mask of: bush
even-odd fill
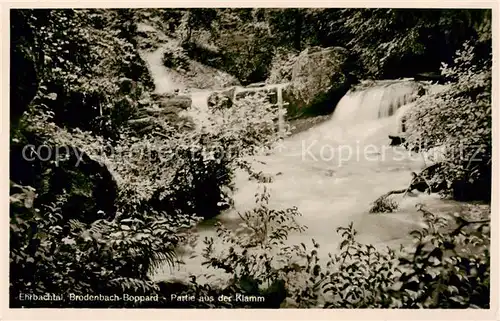
[[[120,307],[128,304],[121,302],[111,303],[99,300],[82,302],[69,300],[69,294],[84,295],[108,295],[115,294],[146,295],[155,294],[158,287],[148,278],[148,273],[156,267],[163,264],[175,264],[175,247],[186,238],[180,229],[192,226],[195,220],[186,216],[173,219],[161,214],[152,212],[146,213],[113,213],[113,220],[99,219],[87,224],[75,219],[67,219],[61,205],[64,200],[49,205],[35,206],[36,190],[14,184],[11,189],[10,256],[10,307]],[[26,301],[19,298],[20,293],[43,295],[47,293],[65,293],[64,301]]]
[[[384,195],[384,196],[380,197],[376,200],[374,202],[369,212],[372,213],[390,213],[396,211],[399,207],[397,202],[390,198]]]
[[[16,110],[16,126],[11,127],[11,160],[21,160],[23,144],[32,143],[36,146],[69,147],[85,155],[84,166],[73,169],[52,159],[31,164],[12,161],[10,200],[10,302],[12,307],[147,307],[131,303],[19,301],[19,293],[129,294],[164,295],[172,291],[166,284],[153,282],[148,275],[161,264],[177,265],[176,246],[191,241],[189,230],[202,217],[210,217],[231,205],[233,174],[240,169],[246,170],[251,178],[263,183],[272,180],[263,173],[253,171],[246,157],[268,151],[280,136],[277,129],[277,111],[264,96],[253,95],[236,100],[232,108],[215,109],[208,116],[206,129],[181,130],[164,117],[156,117],[140,136],[125,124],[139,109],[155,105],[150,98],[151,82],[135,49],[133,16],[126,10],[27,10],[16,16],[33,34],[33,39],[16,49],[16,54],[25,54],[35,66],[28,66],[29,82],[27,92],[18,78],[13,94],[37,92],[28,109]],[[229,283],[198,284],[195,279],[182,290],[195,295],[244,294],[264,297],[265,302],[235,302],[222,304],[228,307],[402,307],[489,308],[489,207],[471,207],[456,215],[453,224],[422,209],[427,226],[413,233],[416,243],[398,253],[358,243],[353,225],[336,230],[341,234],[340,254],[333,255],[323,264],[318,255],[319,244],[314,241],[310,251],[305,244],[289,245],[288,234],[302,232],[306,228],[295,221],[300,214],[297,208],[274,209],[269,206],[269,192],[256,195],[256,209],[241,214],[242,228],[233,231],[221,225],[217,227],[218,239],[230,246],[218,249],[215,239],[206,239],[205,263],[229,274]],[[415,124],[434,146],[442,144],[438,135],[451,138],[443,143],[448,147],[456,147],[459,136],[472,137],[466,146],[485,145],[479,167],[468,167],[473,162],[450,161],[446,167],[450,181],[464,180],[481,181],[491,163],[491,118],[485,117],[491,110],[491,77],[488,62],[472,61],[467,47],[454,68],[445,68],[455,80],[446,91],[422,101],[422,114],[416,111]],[[245,54],[232,57],[228,68],[238,66],[241,78],[249,81],[264,77],[270,56],[267,40],[257,32],[243,41]],[[215,307],[215,302],[194,302],[192,306]],[[439,117],[449,120],[444,128],[437,126]],[[464,109],[462,102],[474,106],[477,110]],[[28,47],[40,48],[40,52],[29,52]],[[19,30],[13,31],[19,41]],[[164,297],[160,303],[169,306]]]
[[[417,246],[404,249],[399,260],[402,273],[394,287],[396,292],[392,293],[393,301],[392,307],[423,308],[479,308],[488,309],[490,305],[490,206],[467,205],[460,212],[454,213],[451,219],[433,214],[418,205],[426,223],[423,229],[411,232]]]
[[[290,266],[295,258],[290,255],[293,251],[291,247],[286,246],[285,242],[289,233],[304,231],[304,227],[296,222],[296,217],[301,215],[295,207],[282,210],[276,210],[269,208],[268,204],[270,195],[264,186],[264,192],[256,194],[257,207],[250,211],[239,214],[242,222],[237,230],[232,231],[220,224],[217,225],[217,242],[214,238],[204,239],[206,247],[203,253],[205,260],[203,264],[222,270],[230,275],[230,280],[219,291],[230,293],[233,297],[237,293],[244,295],[262,296],[266,299],[258,304],[233,303],[233,307],[279,307],[286,296],[284,285],[287,281],[287,273],[285,268]],[[223,249],[218,249],[216,245],[220,240],[225,245]]]
[[[300,214],[295,208],[279,211],[268,208],[269,194],[265,191],[257,197],[258,206],[252,211],[240,216],[242,220],[241,228],[234,232],[218,225],[218,236],[226,246],[218,251],[213,239],[205,239],[206,249],[204,255],[209,265],[229,273],[229,287],[218,287],[219,291],[225,291],[226,295],[234,295],[252,289],[250,293],[264,297],[275,306],[301,308],[489,308],[489,293],[490,263],[489,206],[465,206],[461,212],[447,218],[430,213],[419,204],[418,206],[426,224],[424,228],[410,232],[415,243],[396,251],[392,249],[378,249],[371,245],[362,244],[356,241],[356,232],[352,223],[347,227],[338,227],[337,232],[341,234],[340,253],[333,255],[329,254],[326,264],[318,257],[319,244],[313,240],[313,249],[308,251],[305,244],[287,246],[285,242],[290,232],[302,232],[305,227],[296,223],[294,217]],[[271,300],[279,298],[278,304]]]
[[[271,62],[273,49],[271,40],[266,31],[256,28],[251,34],[244,31],[239,31],[233,34],[224,34],[216,41],[215,46],[209,46],[192,41],[183,45],[189,56],[193,59],[207,65],[224,71],[234,76],[244,85],[266,80],[269,73],[269,66]]]
[[[47,146],[73,146],[103,166],[116,183],[117,192],[113,213],[105,213],[100,209],[82,218],[77,218],[67,209],[68,199],[73,196],[74,190],[63,190],[56,195],[54,202],[35,200],[37,191],[29,186],[16,186],[11,193],[11,271],[19,271],[11,274],[11,304],[16,307],[22,305],[17,296],[21,291],[33,294],[41,294],[47,292],[85,294],[158,294],[161,289],[147,277],[153,268],[166,263],[176,264],[175,247],[187,238],[185,233],[197,220],[195,216],[210,217],[231,205],[232,178],[235,169],[242,168],[255,178],[261,179],[262,175],[254,172],[244,158],[269,148],[278,137],[275,122],[277,111],[260,96],[237,101],[235,109],[219,110],[208,119],[213,122],[212,131],[179,131],[170,124],[157,118],[155,130],[140,137],[131,132],[124,131],[116,142],[78,129],[65,129],[52,122],[52,114],[41,110],[27,114],[23,120],[22,133],[37,133]],[[58,302],[54,306],[76,306],[76,302]],[[34,178],[37,185],[44,186],[47,182],[42,178]],[[41,161],[42,171],[49,167]],[[75,188],[83,188],[80,183],[76,182]],[[126,303],[116,303],[118,308]],[[25,271],[32,271],[26,276]]]
[[[361,9],[348,8],[339,10],[329,25],[333,40],[340,37],[344,46],[357,55],[363,67],[365,76],[370,76],[378,78],[394,78],[411,77],[423,71],[437,71],[442,60],[448,63],[452,60],[453,53],[460,48],[462,42],[470,40],[477,42],[474,46],[481,47],[487,52],[491,52],[491,10],[428,9],[418,10],[369,8]]]
[[[428,151],[438,147],[444,150],[445,161],[439,173],[446,178],[448,185],[456,187],[455,197],[463,199],[480,199],[489,200],[491,192],[491,152],[492,148],[491,131],[492,126],[491,105],[491,59],[481,59],[474,56],[474,48],[468,44],[464,44],[463,49],[457,52],[453,68],[443,64],[442,73],[448,78],[453,79],[443,91],[423,96],[416,103],[417,107],[410,110],[407,120],[409,135],[407,139],[408,145],[420,147],[422,151]],[[469,190],[468,195],[458,195],[465,190]]]
[[[298,52],[294,51],[287,50],[283,48],[277,48],[271,62],[271,65],[269,75],[267,82],[271,84],[278,84],[292,81],[292,70],[294,65],[297,60],[298,56]]]
[[[223,64],[223,55],[213,48],[204,45],[194,41],[192,41],[187,43],[183,43],[182,46],[188,56],[192,59],[199,62],[211,67],[218,68]]]
[[[33,49],[39,54],[40,58],[36,63],[40,82],[37,96],[32,103],[33,107],[54,112],[54,121],[62,126],[77,127],[116,139],[120,130],[121,120],[116,121],[113,117],[113,109],[123,98],[124,94],[120,92],[120,78],[126,77],[137,83],[137,87],[145,87],[151,90],[154,85],[137,51],[133,39],[134,28],[128,23],[120,24],[121,19],[128,19],[126,14],[120,10],[44,10],[20,10],[19,16],[23,17],[34,35]],[[136,98],[134,91],[124,95]]]
[[[101,293],[156,294],[159,289],[147,276],[156,265],[175,264],[175,247],[186,238],[184,233],[198,220],[195,216],[211,217],[231,204],[232,174],[241,167],[259,179],[259,173],[254,173],[243,158],[269,148],[278,136],[275,124],[277,112],[261,98],[241,100],[233,110],[218,111],[209,117],[212,130],[180,130],[165,117],[156,117],[147,132],[139,135],[127,125],[128,119],[138,113],[138,107],[154,111],[149,87],[138,78],[124,72],[125,67],[133,68],[136,51],[127,34],[122,38],[115,37],[115,30],[107,24],[122,12],[103,10],[44,10],[23,12],[29,28],[36,29],[35,46],[43,51],[46,60],[35,61],[41,84],[34,99],[11,133],[11,159],[22,159],[23,144],[46,145],[53,149],[66,146],[83,154],[88,165],[80,167],[54,159],[27,164],[15,162],[12,169],[10,251],[11,273],[11,306],[20,306],[19,293],[43,294],[48,292],[59,293],[92,294]],[[75,55],[67,55],[72,42],[79,48]],[[108,192],[100,188],[101,180],[114,188]],[[55,302],[54,306],[75,306],[75,302]],[[98,122],[96,126],[86,120],[97,115]],[[112,204],[105,208],[98,198],[104,198]],[[77,203],[84,206],[84,211],[75,207]],[[39,302],[41,307],[53,303]],[[126,303],[116,303],[117,307]]]
[[[189,70],[189,59],[187,55],[186,55],[181,47],[165,47],[165,50],[163,54],[162,60],[164,65],[168,68],[172,68],[176,69],[178,68],[186,70]]]

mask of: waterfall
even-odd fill
[[[208,90],[201,90],[199,91],[194,91],[190,93],[191,100],[192,98],[191,108],[185,111],[185,114],[191,118],[194,122],[196,127],[199,129],[203,128],[207,129],[210,125],[208,120],[210,112],[208,106],[208,98],[212,92]]]
[[[393,116],[400,107],[408,104],[415,100],[422,89],[422,84],[408,80],[401,80],[399,81],[381,81],[377,82],[372,86],[365,89],[350,90],[339,102],[332,117],[332,121],[339,124],[354,123],[359,123]]]
[[[153,51],[140,51],[141,56],[146,63],[151,74],[153,80],[155,84],[155,92],[160,94],[165,93],[173,93],[177,89],[183,89],[186,87],[182,84],[176,83],[172,78],[173,73],[167,68],[163,64],[163,59],[162,59],[165,49],[169,44],[167,43]]]

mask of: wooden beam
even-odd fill
[[[284,120],[283,105],[283,101],[282,88],[280,85],[277,89],[277,96],[278,114],[278,118],[279,134],[281,138],[284,138],[285,133],[284,132]]]

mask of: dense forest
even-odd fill
[[[10,11],[10,307],[174,308],[179,307],[216,308],[222,307],[267,308],[294,307],[356,308],[490,308],[490,240],[489,229],[492,157],[491,82],[492,47],[491,9],[419,9],[195,8],[191,9],[27,9]],[[255,83],[288,84],[283,94],[289,103],[287,120],[306,120],[332,114],[338,101],[363,80],[413,78],[447,85],[444,91],[420,96],[406,119],[408,147],[426,140],[420,151],[443,145],[451,151],[461,147],[466,157],[450,156],[435,168],[428,187],[432,190],[435,176],[441,179],[440,197],[466,202],[467,210],[456,215],[452,223],[422,207],[418,209],[428,225],[412,233],[415,246],[402,249],[382,249],[358,242],[354,225],[337,228],[343,239],[339,251],[322,264],[318,254],[319,243],[285,245],[288,234],[306,229],[296,220],[301,214],[295,203],[279,210],[268,206],[270,195],[265,186],[274,178],[254,168],[248,158],[271,149],[282,135],[276,128],[277,111],[266,95],[248,95],[237,100],[224,94],[230,86],[251,87]],[[192,241],[191,227],[232,207],[235,175],[241,170],[264,189],[256,193],[255,209],[241,214],[246,236],[219,223],[216,234],[229,246],[218,250],[211,240],[205,240],[204,263],[231,276],[229,282],[180,282],[154,281],[150,272],[163,265],[178,265],[177,247]],[[210,131],[201,130],[181,111],[192,104],[189,94],[177,90],[160,94],[142,52],[164,46],[162,63],[193,88],[218,90],[223,93],[213,98]],[[158,296],[152,301],[72,301],[66,294]],[[266,299],[258,302],[196,300],[187,302],[172,300],[171,293],[215,298],[240,294]],[[25,301],[19,294],[64,294],[62,300]],[[384,196],[375,201],[372,212],[392,212],[396,206]],[[229,151],[216,156],[205,151]],[[325,58],[315,61],[316,52]]]

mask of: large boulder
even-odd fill
[[[164,97],[161,99],[159,101],[161,107],[167,109],[187,109],[191,107],[192,101],[191,97],[190,97],[186,95],[177,95],[177,96],[166,98],[168,97]]]
[[[311,47],[301,52],[297,58],[292,68],[292,76],[290,85],[285,88],[283,96],[285,101],[289,103],[288,108],[288,116],[314,115],[331,113],[339,100],[349,89],[353,79],[349,73],[349,54],[345,48],[337,47],[319,48],[321,47]]]
[[[181,95],[177,93],[164,93],[162,94],[155,94],[151,95],[151,97],[158,107],[156,108],[158,112],[153,112],[153,114],[178,114],[182,111],[190,108],[192,104],[192,98],[187,95]],[[142,111],[149,109],[146,102],[145,106],[140,106]],[[147,112],[146,114],[152,114]]]

